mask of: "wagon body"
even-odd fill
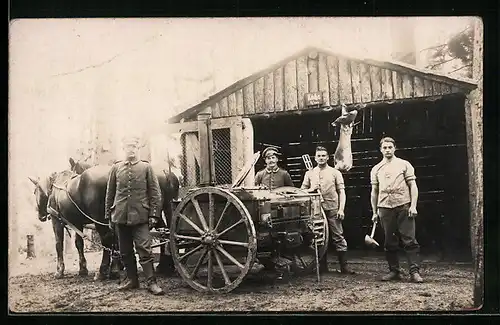
[[[306,192],[294,187],[284,187],[272,190],[260,187],[241,186],[260,156],[259,152],[254,154],[252,161],[248,161],[230,185],[214,185],[214,166],[212,132],[209,114],[200,114],[198,120],[197,143],[194,148],[199,174],[199,184],[185,193],[180,201],[173,203],[174,213],[168,223],[170,228],[169,241],[169,249],[178,272],[189,285],[198,291],[218,293],[228,292],[238,287],[247,275],[259,268],[270,269],[292,273],[301,273],[311,271],[325,252],[328,241],[328,229],[319,194]],[[192,148],[184,148],[187,153]],[[193,137],[190,143],[195,143]]]
[[[176,206],[171,225],[170,249],[177,269],[186,282],[199,291],[220,292],[228,292],[237,287],[252,270],[262,266],[299,274],[312,270],[316,264],[316,256],[321,257],[325,253],[328,234],[324,214],[321,207],[319,194],[309,194],[297,189],[285,188],[272,191],[260,188],[235,188],[230,190],[217,187],[200,187],[187,194]]]

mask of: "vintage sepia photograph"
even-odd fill
[[[8,302],[9,313],[172,313],[267,312],[300,313],[471,311],[483,304],[483,23],[479,17],[414,17],[155,18],[15,19],[9,24],[8,203]]]

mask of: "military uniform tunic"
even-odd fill
[[[288,172],[278,167],[274,168],[276,169],[270,170],[265,168],[257,173],[255,177],[255,185],[259,186],[262,185],[266,186],[268,189],[272,190],[279,187],[288,186],[294,186],[291,178]]]
[[[133,225],[147,223],[149,217],[159,217],[158,213],[161,200],[161,192],[158,180],[151,166],[148,162],[138,160],[137,162],[123,161],[119,161],[112,166],[109,176],[106,199],[106,216],[114,223],[118,224]]]

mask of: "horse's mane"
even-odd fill
[[[48,195],[50,195],[52,187],[55,184],[59,186],[65,186],[68,180],[72,178],[72,176],[76,175],[73,171],[69,170],[64,170],[60,172],[53,172],[49,175],[46,177],[41,179],[40,184],[41,187],[44,192]]]

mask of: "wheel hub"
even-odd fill
[[[202,241],[201,239],[202,244],[213,247],[216,243],[216,239],[217,239],[216,235],[212,233],[207,233],[202,236]]]

